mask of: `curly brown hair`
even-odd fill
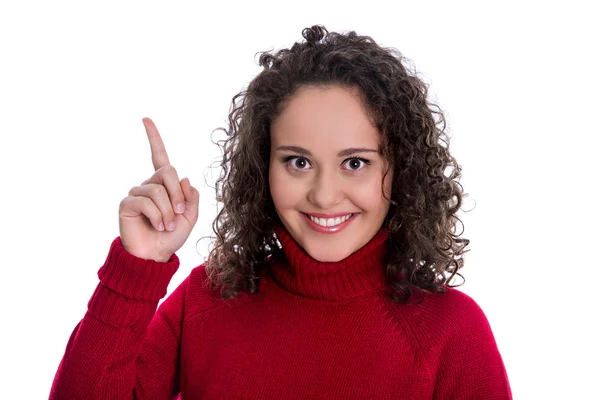
[[[381,134],[381,153],[394,169],[389,211],[382,226],[389,230],[386,279],[389,297],[396,302],[404,301],[425,291],[444,292],[464,263],[463,256],[469,243],[456,229],[461,222],[457,216],[464,194],[460,182],[461,168],[450,154],[445,118],[440,108],[428,100],[428,87],[408,65],[408,61],[396,49],[380,47],[370,36],[361,36],[353,31],[344,34],[327,31],[323,26],[318,25],[302,30],[304,41],[296,43],[289,49],[260,53],[259,64],[263,69],[244,90],[233,97],[227,127],[218,129],[227,133],[227,138],[217,143],[222,150],[221,173],[215,187],[220,209],[212,226],[215,236],[206,265],[207,272],[213,285],[220,286],[223,299],[238,296],[240,291],[257,294],[259,283],[258,272],[265,266],[267,257],[281,251],[273,227],[279,221],[268,186],[270,143],[270,125],[280,114],[287,101],[301,88],[308,85],[337,85],[358,90],[375,126]]]

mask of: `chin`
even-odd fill
[[[304,214],[298,213],[302,216],[298,218],[295,214],[292,219],[279,218],[296,243],[312,258],[320,262],[338,262],[343,260],[351,255],[365,245],[369,238],[364,234],[371,229],[361,223],[362,219],[353,220],[350,225],[338,233],[328,234],[317,232],[307,225]]]
[[[342,251],[340,250],[331,251],[331,249],[314,248],[308,247],[303,247],[306,252],[314,259],[320,262],[337,262],[341,261],[346,258],[353,253],[345,250]]]
[[[360,248],[352,246],[348,238],[352,236],[352,232],[346,232],[333,235],[323,235],[312,231],[304,232],[300,230],[298,235],[295,233],[292,234],[298,244],[314,259],[320,262],[338,262],[348,257]]]

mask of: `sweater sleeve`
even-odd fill
[[[505,368],[489,323],[481,308],[467,295],[457,290],[453,290],[451,295],[455,300],[453,309],[446,312],[449,318],[447,326],[452,327],[448,334],[441,350],[436,376],[434,399],[483,400],[511,400],[512,396]]]
[[[50,395],[51,400],[68,399],[171,399],[179,392],[178,381],[179,349],[183,308],[187,279],[162,303],[157,312],[158,301],[166,295],[167,286],[179,266],[179,258],[174,254],[166,264],[138,258],[125,251],[118,236],[112,243],[106,260],[98,273],[100,281],[88,304],[88,310],[72,333],[54,379]]]

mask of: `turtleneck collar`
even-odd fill
[[[319,262],[306,253],[283,226],[278,224],[274,226],[274,230],[281,245],[286,258],[282,260],[277,257],[273,257],[270,270],[275,281],[287,290],[304,297],[308,297],[331,301],[352,298],[385,285],[385,268],[384,261],[386,249],[386,243],[390,233],[383,228],[364,246],[343,260],[336,262]]]

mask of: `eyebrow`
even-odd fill
[[[371,152],[378,153],[378,150],[366,148],[349,148],[343,150],[338,153],[338,156],[341,157],[352,155],[358,153],[362,153]],[[312,156],[312,153],[308,150],[304,148],[297,146],[280,146],[276,148],[276,151],[289,151],[298,153],[304,155],[308,156]]]

